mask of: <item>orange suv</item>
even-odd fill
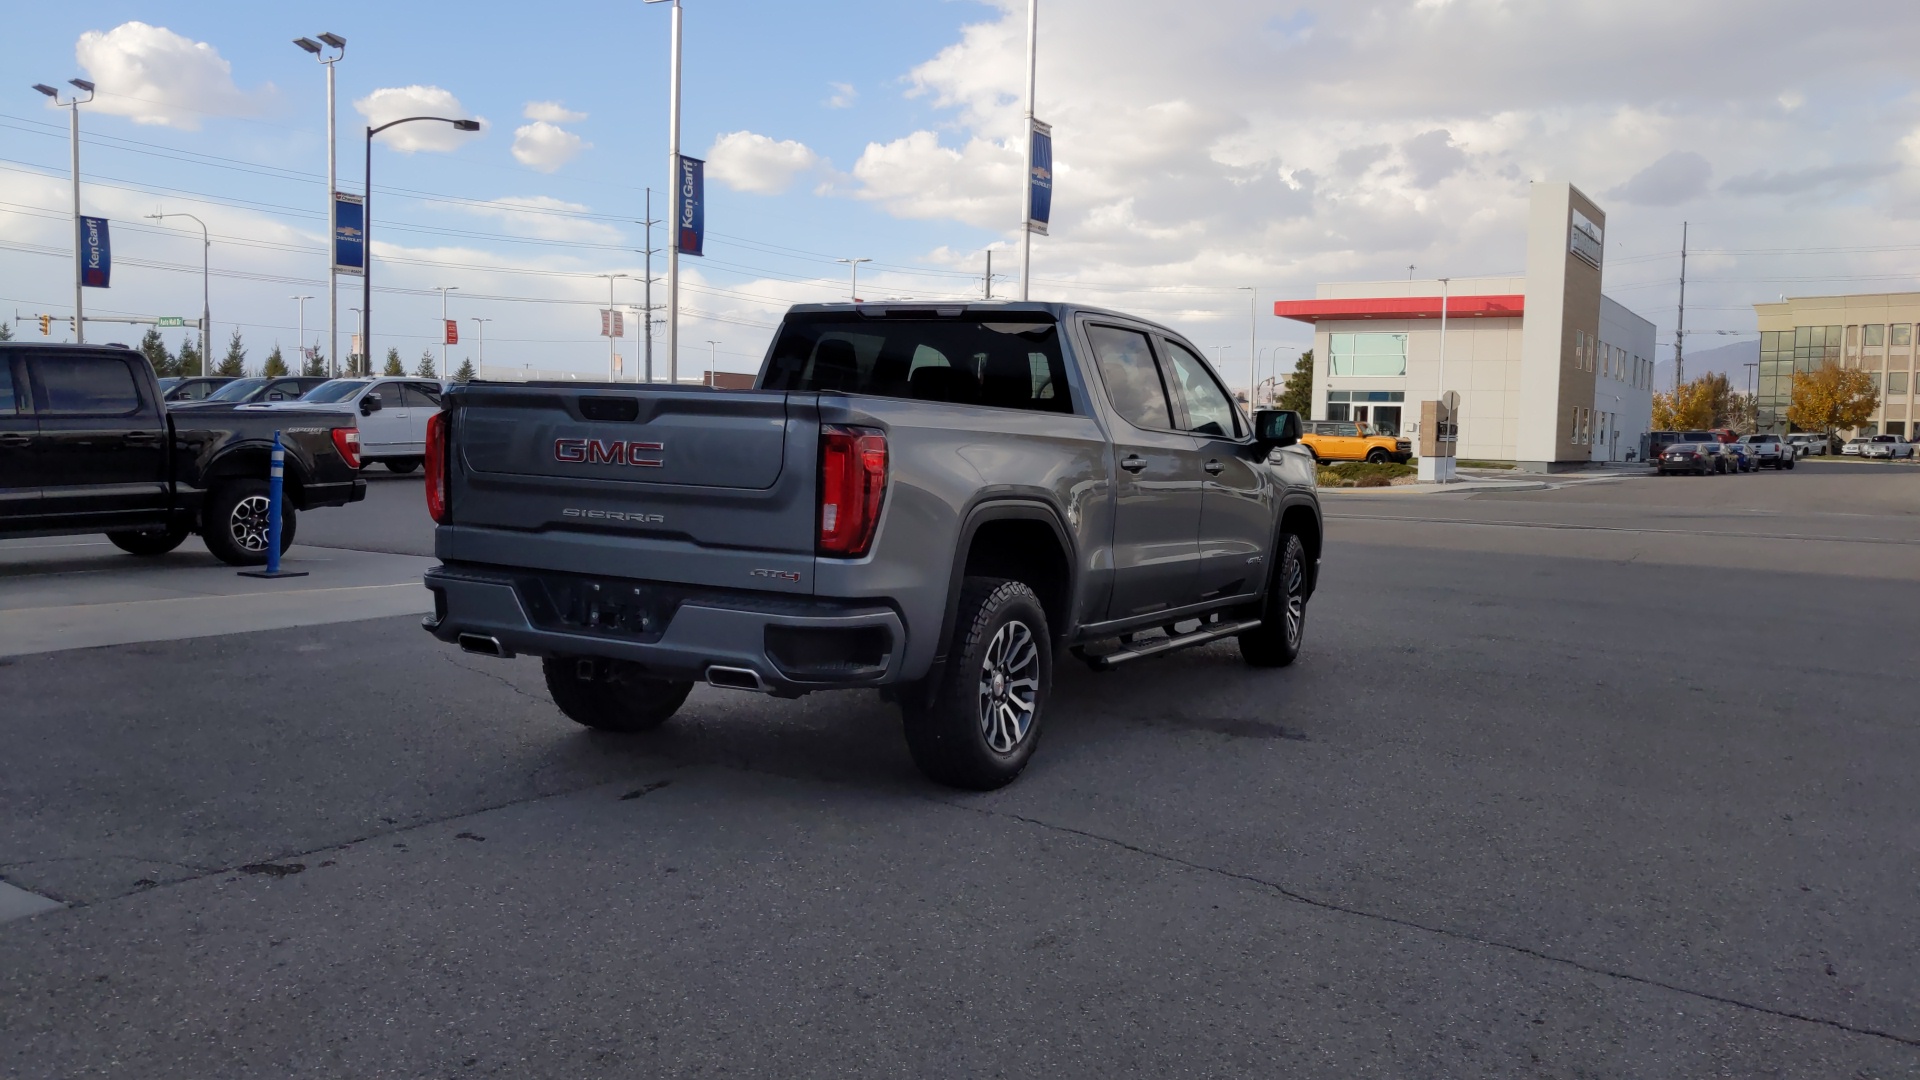
[[[1406,463],[1413,457],[1410,439],[1379,433],[1368,424],[1346,421],[1317,421],[1305,423],[1302,441],[1320,462],[1337,461],[1354,461]]]

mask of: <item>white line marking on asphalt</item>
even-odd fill
[[[65,907],[62,903],[0,881],[0,923],[29,917]]]

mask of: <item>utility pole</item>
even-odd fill
[[[993,300],[992,287],[992,251],[990,247],[986,252],[986,272],[984,282],[983,300]]]
[[[647,383],[654,382],[653,341],[653,328],[651,286],[655,280],[652,273],[652,259],[657,250],[652,247],[651,233],[653,226],[660,223],[651,217],[651,188],[647,187],[645,218],[642,223],[645,229],[645,238],[643,253],[645,257],[644,286],[644,306],[641,317],[645,339],[644,378]]]
[[[1680,258],[1679,298],[1677,324],[1674,347],[1676,371],[1675,376],[1675,388],[1676,392],[1684,384],[1683,347],[1685,331],[1684,326],[1685,296],[1688,223],[1683,221],[1683,237]]]
[[[1028,27],[1026,57],[1027,78],[1025,119],[1023,136],[1025,144],[1023,180],[1021,186],[1022,214],[1021,285],[1021,301],[1030,300],[1032,234],[1031,227],[1031,191],[1033,167],[1033,144],[1035,117],[1037,38],[1037,9],[1039,0],[1028,0]]]

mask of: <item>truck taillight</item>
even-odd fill
[[[862,558],[868,551],[878,526],[887,479],[887,443],[885,433],[875,429],[824,424],[821,429],[819,533],[818,554]]]
[[[431,518],[438,524],[450,524],[450,503],[446,462],[447,425],[445,412],[438,412],[429,417],[426,431],[425,454],[425,487],[427,506]]]
[[[335,428],[330,431],[333,444],[350,469],[357,469],[361,467],[359,433],[355,428]]]

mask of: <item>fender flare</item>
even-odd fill
[[[961,526],[953,553],[934,658],[925,678],[929,694],[941,683],[953,637],[968,556],[980,527],[992,522],[1014,520],[1043,522],[1051,528],[1066,558],[1068,579],[1066,583],[1066,606],[1070,612],[1076,598],[1080,578],[1077,547],[1053,503],[1037,497],[1015,495],[1001,496],[985,495],[976,500],[961,515]],[[1056,641],[1064,639],[1067,633],[1066,627],[1049,627]]]

